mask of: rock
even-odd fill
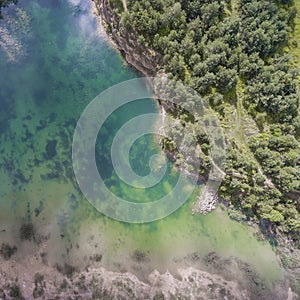
[[[57,152],[56,151],[57,141],[55,140],[49,140],[47,141],[46,150],[46,158],[50,160],[55,156]]]
[[[32,239],[34,240],[35,233],[34,228],[32,223],[27,223],[29,224],[23,224],[20,229],[20,236],[21,240],[27,240],[31,241]]]
[[[0,250],[0,253],[6,261],[7,260],[11,258],[10,257],[16,253],[17,249],[17,247],[15,246],[11,246],[8,244],[4,243],[3,242]]]

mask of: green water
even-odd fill
[[[177,267],[193,264],[184,258],[196,252],[201,256],[215,250],[222,258],[236,257],[250,264],[254,270],[269,282],[280,279],[283,274],[276,256],[268,243],[256,241],[254,230],[229,219],[225,211],[220,208],[206,216],[191,216],[191,207],[197,191],[185,205],[165,219],[147,224],[135,225],[118,222],[104,216],[91,206],[78,189],[72,169],[71,150],[73,133],[80,114],[92,99],[102,91],[117,83],[140,76],[125,64],[122,58],[108,43],[100,32],[89,1],[62,1],[39,0],[33,1],[19,1],[18,9],[10,9],[0,23],[1,32],[0,49],[0,196],[0,240],[18,244],[18,259],[22,259],[38,246],[21,243],[19,237],[19,227],[26,222],[33,222],[38,236],[45,237],[42,242],[50,263],[66,261],[82,267],[87,266],[89,255],[103,254],[101,265],[115,271],[131,271],[142,276],[156,268],[162,271],[170,270],[175,272]],[[150,190],[136,190],[119,181],[111,166],[109,149],[113,136],[124,122],[139,114],[158,111],[156,104],[149,98],[122,108],[110,117],[101,131],[105,142],[97,143],[97,160],[101,167],[99,171],[112,192],[133,202],[137,194],[146,201],[153,201],[171,190],[178,175],[169,164],[166,179]],[[140,176],[149,173],[148,159],[151,155],[160,151],[152,136],[147,136],[134,144],[130,159],[135,170]],[[131,259],[135,250],[144,251],[148,258],[142,265]]]

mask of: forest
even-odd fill
[[[173,0],[127,0],[128,9],[124,10],[122,2],[117,0],[108,0],[119,19],[119,30],[125,30],[137,41],[141,48],[151,49],[161,57],[160,62],[155,66],[156,70],[165,72],[169,78],[181,81],[198,92],[207,103],[214,109],[221,121],[225,131],[227,144],[226,175],[219,192],[221,198],[229,202],[232,216],[239,219],[249,220],[265,225],[270,233],[281,232],[287,234],[300,247],[300,150],[299,79],[298,68],[289,50],[297,46],[295,41],[291,42],[294,28],[294,20],[297,13],[292,0],[202,0],[177,1]],[[205,134],[200,133],[192,119],[187,119],[183,109],[176,117],[194,127],[195,138],[202,149],[200,174],[206,174],[210,166],[208,157],[210,145]],[[163,147],[172,152],[176,147],[169,139],[163,139]],[[184,105],[195,105],[195,103],[187,103]]]

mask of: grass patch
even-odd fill
[[[295,25],[294,31],[292,37],[295,42],[296,40],[296,45],[295,45],[292,43],[291,51],[295,58],[295,62],[297,63],[298,67],[300,67],[300,1],[298,0],[296,0],[294,4],[297,10],[297,14],[294,21]]]

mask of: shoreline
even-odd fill
[[[276,246],[275,251],[282,262],[284,268],[288,273],[293,272],[294,268],[289,268],[289,260],[294,262],[300,261],[300,250],[294,247],[296,246],[289,242],[286,237],[272,235],[262,232],[263,238],[269,242],[270,242],[270,239],[275,238],[277,242]],[[104,31],[106,36],[110,42],[111,45],[120,51],[121,54],[127,63],[146,76],[150,76],[146,69],[141,68],[143,65],[143,63],[140,64],[135,62],[134,59],[138,59],[133,55],[131,55],[132,57],[128,59],[130,53],[126,52],[122,47],[124,37],[122,37],[122,33],[118,32],[116,28],[114,28],[114,31],[107,32],[108,30]],[[117,20],[113,17],[109,15],[108,9],[109,8],[105,7],[106,0],[94,0],[95,6],[102,23],[103,29],[105,30],[105,26],[112,28],[114,26],[113,21],[117,22]],[[222,203],[222,199],[217,198],[212,200],[212,211],[218,203]],[[193,209],[192,214],[199,213],[199,209],[197,210],[198,203],[196,202]],[[289,295],[287,299],[294,299],[292,295],[293,293],[290,287],[289,290]],[[163,114],[165,110],[163,106],[159,102],[160,112]],[[259,224],[255,223],[251,223],[251,225],[255,225],[261,231]],[[249,221],[245,221],[239,221],[249,226]],[[289,276],[289,279],[293,278],[295,276]],[[156,66],[155,62],[152,63]],[[137,48],[140,48],[139,44]],[[294,254],[296,258],[294,260]],[[259,237],[256,238],[259,240]],[[283,263],[287,261],[287,263]]]
[[[158,61],[162,59],[158,53],[151,49],[141,46],[130,38],[129,47],[127,44],[126,33],[118,31],[118,28],[114,28],[114,23],[120,22],[112,14],[114,13],[110,11],[106,0],[92,0],[95,6],[94,13],[96,13],[99,19],[99,26],[101,27],[100,31],[111,46],[118,50],[127,64],[146,77],[152,77],[158,75],[161,70],[157,70],[153,65],[156,66]],[[218,204],[222,202],[218,195],[214,193],[211,196],[211,191],[205,191],[205,196],[199,198],[193,205],[191,214],[207,214],[215,210]],[[206,186],[206,181],[205,177],[188,172],[185,168],[176,166],[179,172],[183,172],[186,176],[191,177],[197,176],[197,181]],[[158,108],[159,112],[163,117],[167,114],[169,108],[158,101],[154,101]],[[174,160],[174,154],[168,151],[164,151],[166,155],[169,159]],[[136,56],[134,51],[128,51],[133,49],[139,53]],[[149,80],[150,87],[153,83]],[[152,63],[152,68],[148,66]],[[163,128],[160,132],[164,133]],[[199,200],[205,198],[205,201]],[[160,144],[159,140],[157,144]]]
[[[97,258],[92,259],[84,270],[79,270],[68,264],[52,266],[44,262],[41,256],[44,245],[40,245],[42,249],[38,249],[24,260],[12,257],[5,260],[0,254],[0,295],[1,299],[18,289],[20,294],[27,299],[32,299],[34,295],[41,295],[45,300],[58,296],[65,300],[68,296],[80,296],[86,299],[106,299],[105,297],[128,299],[156,299],[157,295],[161,295],[162,299],[189,299],[192,291],[197,291],[197,295],[202,299],[221,299],[225,296],[229,299],[243,300],[264,299],[271,293],[274,297],[279,294],[282,299],[295,299],[287,297],[293,294],[286,281],[282,280],[275,281],[271,286],[266,285],[263,279],[246,263],[234,258],[225,259],[220,257],[214,252],[210,252],[205,257],[200,257],[195,253],[183,258],[187,262],[193,262],[194,267],[186,266],[178,268],[177,274],[173,274],[168,271],[162,272],[153,269],[144,281],[132,272],[116,272],[105,269]],[[203,269],[198,268],[198,263],[203,263],[208,267]],[[15,273],[19,274],[17,282],[15,278]],[[238,278],[235,270],[239,274]]]

